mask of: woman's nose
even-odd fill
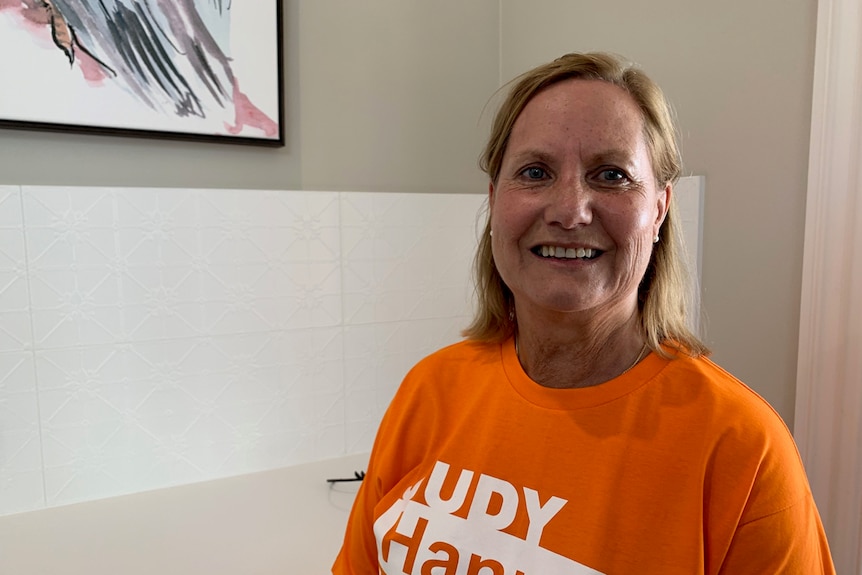
[[[592,217],[591,195],[589,189],[583,181],[573,179],[568,181],[560,181],[554,188],[553,192],[547,195],[548,201],[545,211],[546,223],[559,226],[565,229],[572,229],[580,225],[590,224]]]

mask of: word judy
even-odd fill
[[[402,497],[377,519],[374,530],[377,538],[380,565],[386,574],[427,575],[525,575],[529,573],[596,573],[566,558],[542,548],[540,542],[545,528],[568,501],[552,495],[543,502],[538,492],[526,487],[519,488],[502,479],[464,469],[457,472],[457,479],[447,463],[437,461],[429,476],[406,490]]]

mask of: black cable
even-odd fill
[[[362,481],[365,476],[365,471],[358,471],[354,473],[354,478],[335,478],[327,479],[326,481],[331,484],[342,482],[347,482]]]

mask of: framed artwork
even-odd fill
[[[277,146],[284,145],[283,104],[283,23],[282,0],[0,0],[0,127],[81,132]]]

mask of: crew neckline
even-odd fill
[[[521,365],[516,353],[513,337],[500,344],[503,369],[514,390],[528,402],[544,408],[569,410],[589,408],[611,402],[624,396],[647,384],[667,365],[668,361],[652,351],[628,371],[612,379],[598,385],[582,388],[568,388],[562,389],[545,387],[531,379],[526,373]]]

